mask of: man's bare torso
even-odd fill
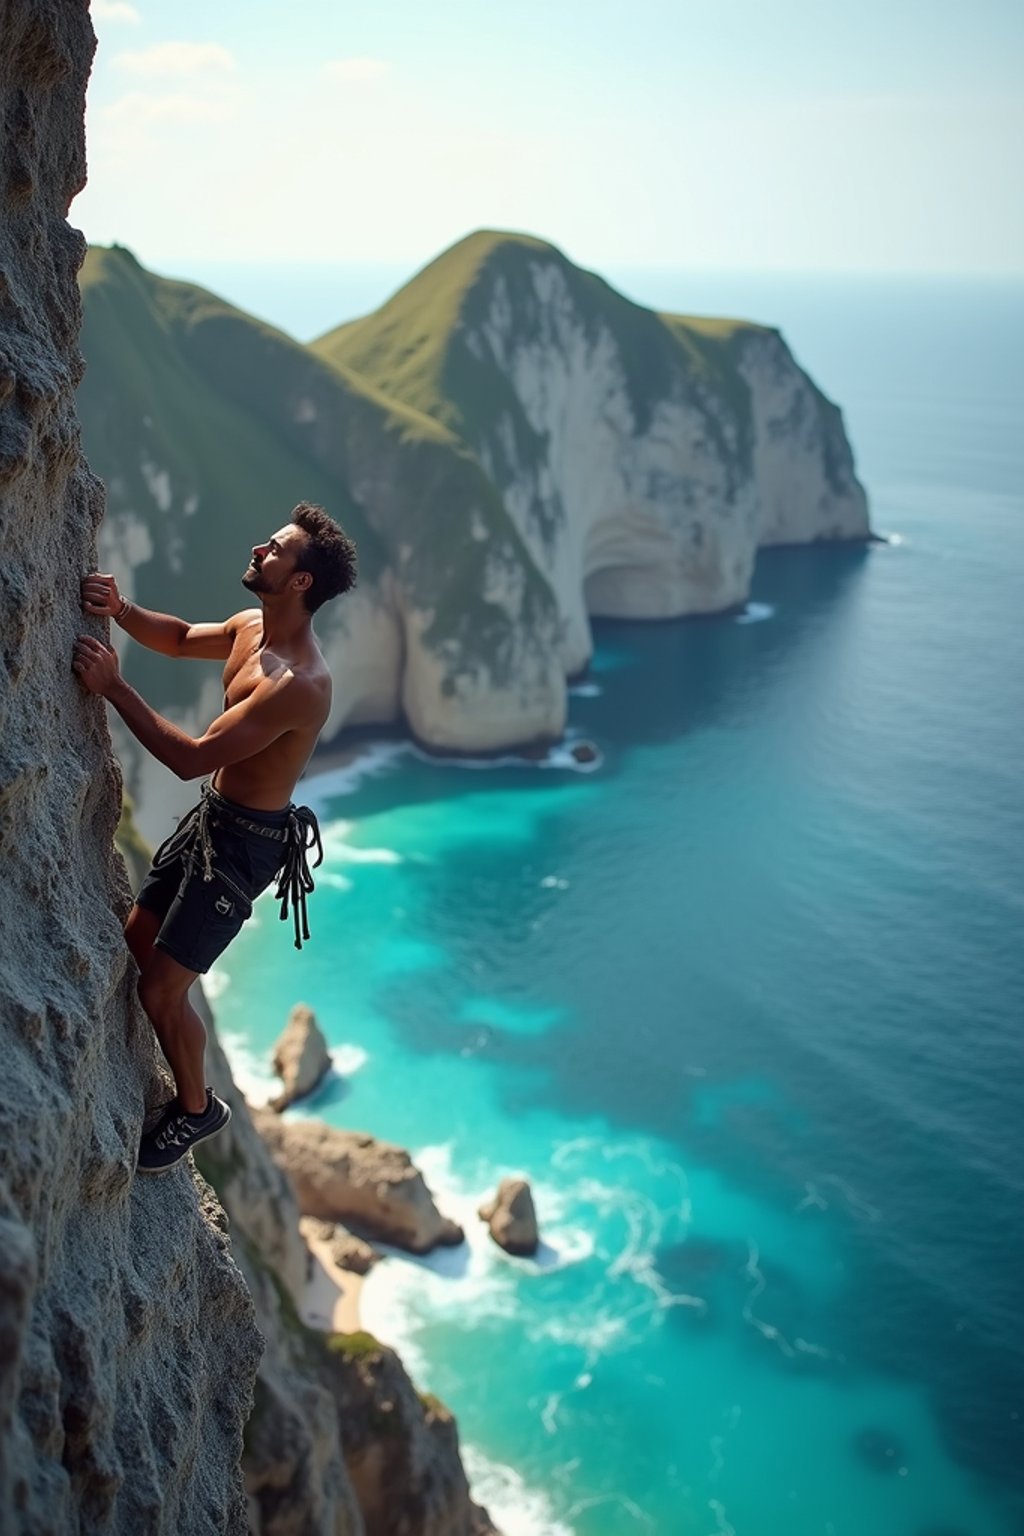
[[[296,654],[285,656],[268,648],[259,648],[263,625],[261,611],[255,610],[239,618],[231,652],[224,669],[225,711],[249,697],[261,683],[286,671],[309,682],[310,709],[307,723],[286,732],[262,750],[243,761],[220,768],[214,776],[214,787],[227,798],[257,810],[276,810],[286,806],[311,755],[331,708],[331,677],[313,637]]]

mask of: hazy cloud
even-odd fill
[[[161,122],[183,123],[225,120],[234,114],[235,107],[233,102],[223,99],[185,95],[150,96],[140,92],[132,92],[102,110],[102,118],[105,123],[121,127],[138,127]]]
[[[338,81],[359,82],[377,79],[388,73],[392,67],[389,61],[377,58],[362,56],[353,56],[329,61],[323,65],[323,73],[327,78]]]
[[[112,22],[124,22],[136,25],[141,19],[138,9],[127,0],[92,0],[91,9],[91,14],[94,20]]]
[[[167,76],[224,74],[235,70],[235,60],[228,50],[216,44],[167,41],[142,50],[121,52],[114,57],[113,64],[126,72],[146,77]]]

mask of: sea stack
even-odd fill
[[[283,1081],[283,1092],[271,1101],[270,1108],[279,1113],[297,1100],[312,1093],[332,1068],[325,1038],[319,1028],[314,1011],[302,1002],[292,1008],[285,1028],[273,1049],[273,1070]]]
[[[479,1217],[488,1223],[491,1236],[506,1252],[518,1256],[534,1256],[539,1245],[539,1236],[532,1193],[528,1182],[521,1178],[502,1178],[495,1198],[477,1208]]]

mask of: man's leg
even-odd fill
[[[207,1105],[204,1058],[207,1035],[204,1025],[188,1000],[188,991],[198,973],[187,969],[152,944],[152,935],[146,944],[151,918],[159,929],[159,919],[142,909],[135,908],[129,921],[134,930],[128,941],[134,955],[137,947],[145,959],[138,983],[139,999],[150,1020],[175,1079],[179,1106],[184,1112],[196,1116],[202,1115]]]
[[[153,944],[163,920],[163,915],[135,903],[125,925],[124,934],[127,945],[141,973],[145,970],[153,948]]]

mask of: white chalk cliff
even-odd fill
[[[778,332],[748,323],[657,315],[630,302],[541,241],[480,233],[441,257],[378,313],[328,334],[316,348],[453,428],[468,442],[500,493],[531,555],[553,588],[559,616],[561,666],[569,675],[584,668],[592,652],[589,617],[668,618],[710,613],[741,605],[747,597],[758,547],[771,544],[868,538],[866,495],[857,481],[840,414],[799,368]],[[411,367],[405,351],[428,331],[438,281],[461,262],[463,291],[440,356]]]
[[[125,593],[148,605],[201,619],[229,613],[245,602],[238,580],[250,543],[280,523],[300,496],[322,500],[357,538],[360,585],[316,620],[335,681],[335,708],[324,741],[351,724],[402,722],[432,750],[478,752],[556,739],[565,726],[567,677],[584,669],[592,650],[590,617],[668,618],[727,610],[746,600],[758,548],[777,543],[866,539],[870,525],[839,412],[796,364],[779,333],[755,324],[658,315],[630,302],[540,240],[482,232],[448,250],[379,310],[305,348],[193,286],[155,278],[123,250],[91,251],[84,277],[86,377],[80,395],[87,449],[108,488],[110,511],[101,533],[101,562],[118,573]],[[217,669],[169,662],[127,647],[125,669],[152,702],[190,729],[200,730],[218,708]],[[187,796],[119,737],[145,831],[157,835],[151,807],[181,806]]]

